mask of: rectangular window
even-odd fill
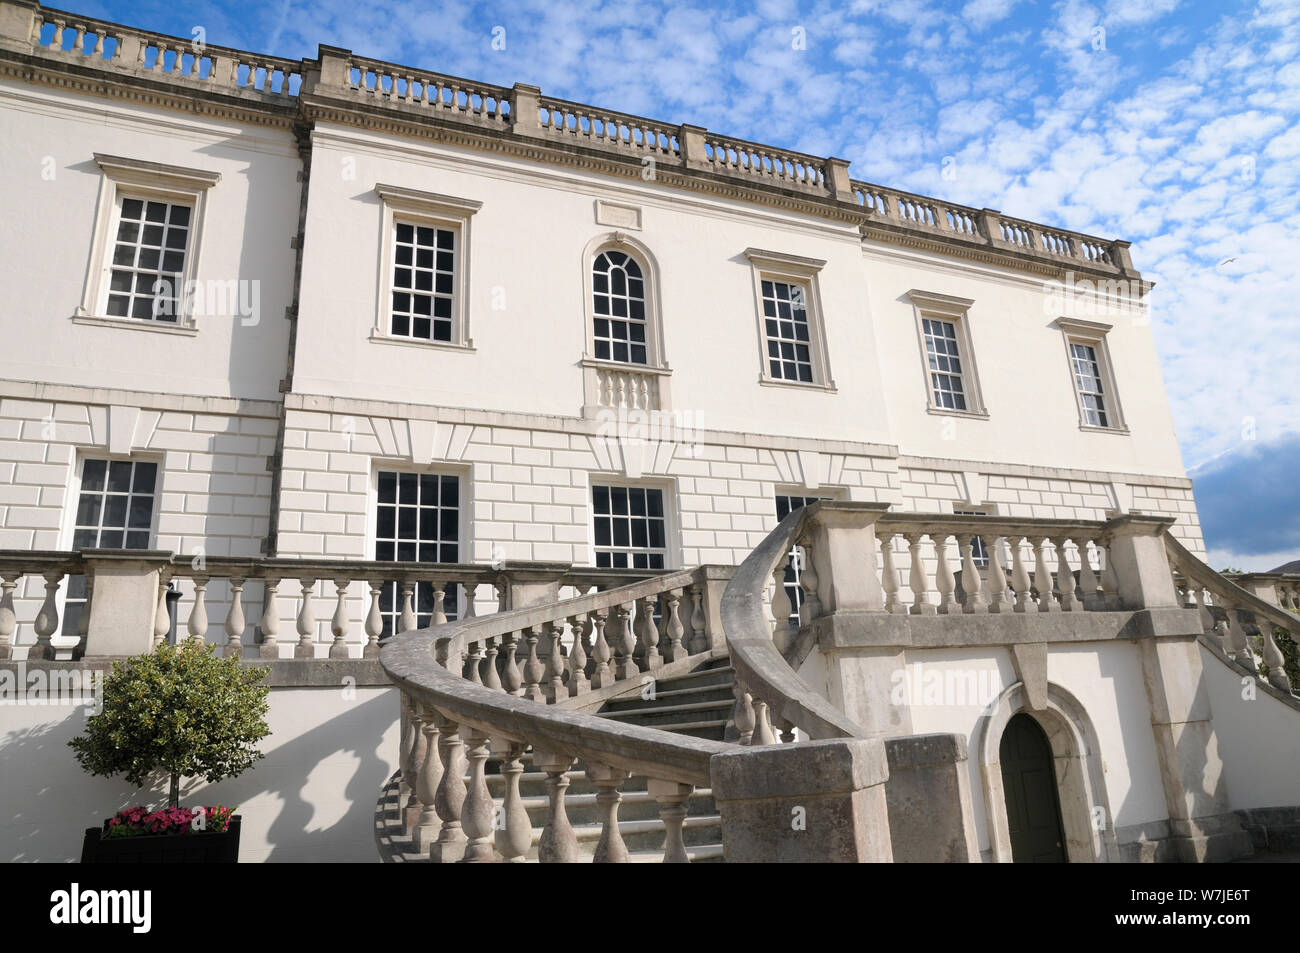
[[[154,505],[156,495],[158,467],[157,462],[87,459],[83,462],[80,488],[74,521],[72,549],[146,549],[150,547]],[[78,574],[69,576],[61,630],[61,635],[76,637],[79,619],[86,600],[86,578]]]
[[[390,332],[395,336],[446,342],[453,341],[456,234],[455,229],[397,220],[394,229],[394,255],[391,320]]]
[[[178,297],[181,292],[191,225],[192,205],[124,196],[119,201],[116,233],[112,254],[106,312],[109,317],[127,317],[177,323]]]
[[[790,622],[795,628],[799,626],[800,611],[804,600],[803,592],[799,583],[803,559],[801,547],[793,546],[790,552],[790,558],[785,571],[784,584],[791,606]],[[829,499],[829,497],[809,496],[777,493],[775,497],[776,512],[778,523],[793,511],[819,501]]]
[[[662,570],[667,566],[667,527],[662,488],[592,485],[592,507],[596,566],[602,568]]]
[[[944,409],[967,410],[966,391],[963,379],[963,371],[956,326],[953,322],[930,318],[922,319],[932,393],[932,399],[935,407]]]
[[[984,539],[976,535],[972,540],[972,558],[977,568],[989,568],[989,555]],[[989,515],[986,510],[964,509],[954,508],[953,515],[974,515],[978,516]]]
[[[1070,346],[1071,361],[1084,421],[1088,426],[1109,427],[1101,366],[1095,345],[1071,341]]]
[[[809,383],[814,381],[810,326],[808,314],[808,288],[803,284],[764,278],[760,282],[769,372],[773,379]]]
[[[375,556],[376,560],[430,563],[454,563],[459,561],[461,498],[459,476],[445,474],[381,471],[376,474],[377,487]],[[382,639],[395,632],[402,607],[402,595],[396,582],[387,582],[379,598],[384,627]],[[434,606],[434,586],[428,582],[416,583],[413,600],[418,628],[430,625]],[[456,585],[445,587],[444,610],[449,620],[457,617],[458,599]]]

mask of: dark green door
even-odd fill
[[[1047,737],[1035,719],[1021,712],[1010,720],[1000,742],[1000,760],[1014,862],[1061,863],[1067,862],[1052,752]]]

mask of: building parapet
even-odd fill
[[[624,177],[633,177],[731,199],[763,204],[859,226],[863,239],[904,245],[1044,274],[1077,273],[1136,282],[1142,294],[1146,289],[1132,263],[1127,241],[1101,238],[852,179],[847,160],[820,157],[731,137],[689,124],[674,124],[546,96],[538,87],[519,83],[509,88],[388,63],[322,44],[315,59],[290,60],[132,28],[22,0],[0,0],[0,71],[23,78],[267,122],[340,122],[388,133],[411,135]]]

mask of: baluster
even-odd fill
[[[490,741],[488,733],[470,727],[465,734],[470,777],[461,815],[463,827],[467,838],[463,860],[467,863],[493,862],[494,858],[493,800],[487,785],[485,773],[485,764],[490,755]]]
[[[935,549],[937,562],[936,577],[936,585],[939,595],[938,614],[958,614],[961,610],[955,598],[955,579],[947,558],[947,533],[929,534]]]
[[[634,676],[639,672],[634,657],[636,638],[632,631],[631,621],[633,610],[633,603],[616,606],[616,619],[613,637],[613,645],[616,655],[616,680],[620,681]]]
[[[52,22],[55,27],[48,47],[53,50],[60,50],[62,43],[62,35],[65,21],[59,20],[47,21],[45,22]]]
[[[1285,660],[1275,640],[1272,623],[1256,613],[1256,623],[1262,638],[1262,650],[1263,660],[1269,666],[1268,680],[1274,687],[1291,694],[1291,681],[1285,670]]]
[[[1079,603],[1076,597],[1076,582],[1066,554],[1066,547],[1067,537],[1058,537],[1053,540],[1056,551],[1058,567],[1056,577],[1056,590],[1062,611],[1078,611]]]
[[[545,673],[548,680],[545,699],[548,703],[556,704],[568,695],[563,680],[566,660],[561,651],[561,638],[564,631],[564,620],[546,623],[545,628],[549,653],[545,669]]]
[[[819,577],[816,570],[811,545],[803,545],[798,549],[799,570],[799,583],[804,596],[800,611],[800,620],[801,626],[809,624],[821,616],[822,608],[818,593]]]
[[[791,631],[790,617],[792,613],[792,605],[785,584],[785,576],[790,560],[790,554],[787,549],[773,569],[772,576],[774,587],[771,603],[771,614],[773,621],[773,641],[779,651],[784,652],[793,638],[795,633]]]
[[[742,745],[750,745],[756,725],[752,697],[740,680],[735,679],[732,688],[735,700],[732,712],[732,721],[738,736],[738,743]]]
[[[630,858],[619,829],[618,814],[622,798],[619,788],[630,777],[628,772],[608,765],[587,761],[585,773],[587,778],[599,788],[596,797],[598,808],[602,815],[602,831],[592,860],[596,863],[628,863]]]
[[[1101,586],[1104,597],[1106,611],[1113,611],[1122,608],[1122,604],[1118,591],[1118,581],[1109,554],[1109,546],[1103,547],[1098,545],[1099,558],[1102,558]]]
[[[547,774],[547,784],[549,802],[547,819],[539,840],[538,857],[540,863],[576,863],[580,857],[576,836],[567,815],[565,803],[566,792],[570,783],[567,773],[575,760],[569,755],[539,751],[534,747],[533,766]]]
[[[882,588],[885,594],[885,611],[891,613],[898,613],[907,611],[899,599],[899,576],[894,562],[893,545],[894,533],[885,531],[877,536],[881,554],[881,570]]]
[[[982,575],[975,564],[973,555],[974,537],[968,536],[958,537],[962,560],[962,584],[964,599],[963,611],[969,614],[988,610],[989,601],[986,597]],[[990,567],[997,560],[990,556]]]
[[[85,25],[77,24],[75,28],[76,32],[73,44],[71,48],[72,51],[80,54],[84,54],[84,44],[86,29]]]
[[[459,724],[442,715],[439,724],[438,749],[442,760],[443,772],[436,791],[435,802],[436,813],[443,823],[437,839],[429,848],[431,861],[438,863],[453,863],[462,859],[465,851],[466,836],[462,828],[461,811],[467,795],[464,779],[465,768]]]
[[[1202,589],[1199,585],[1191,584],[1191,590],[1198,613],[1203,632],[1218,636],[1213,615],[1209,608],[1208,599],[1208,592]]]
[[[464,605],[461,617],[462,621],[477,617],[475,605],[476,593],[478,587],[478,583],[463,583],[462,588],[464,596]]]
[[[383,631],[383,618],[380,608],[380,598],[382,594],[382,581],[372,581],[368,583],[370,599],[364,627],[367,638],[362,654],[362,658],[377,658],[379,653],[379,647],[378,643]]]
[[[165,574],[160,574],[158,603],[155,609],[153,632],[153,647],[155,648],[163,644],[170,630],[170,614],[167,606],[168,580]]]
[[[757,696],[753,696],[752,701],[754,720],[755,724],[750,743],[752,745],[772,745],[777,743],[777,739],[772,727],[769,717],[769,709],[767,703]]]
[[[681,589],[674,589],[664,594],[664,608],[663,617],[664,639],[667,645],[667,651],[666,660],[671,663],[687,658],[687,651],[683,643],[684,628],[680,618]]]
[[[639,643],[644,651],[644,663],[643,670],[652,671],[662,666],[664,660],[658,650],[659,635],[653,616],[656,597],[652,595],[643,597],[638,604],[637,620],[641,629]]]
[[[294,657],[310,659],[315,657],[314,642],[316,624],[312,605],[313,589],[316,580],[312,578],[299,579],[301,588],[301,606],[296,622],[296,626],[299,638]]]
[[[683,836],[683,825],[688,812],[686,804],[694,789],[692,785],[652,778],[647,780],[647,792],[655,798],[659,806],[659,816],[664,825],[666,833],[665,837],[663,863],[688,863],[690,858],[685,846]]]
[[[1047,537],[1036,536],[1028,538],[1033,549],[1035,565],[1033,585],[1038,594],[1038,603],[1039,611],[1050,612],[1060,611],[1060,607],[1053,598],[1051,576],[1048,570],[1044,548]]]
[[[587,655],[584,644],[586,626],[590,625],[590,614],[576,614],[568,617],[568,624],[574,641],[567,660],[569,675],[568,695],[575,697],[585,694],[590,688],[590,683],[586,675]]]
[[[94,583],[94,575],[86,575],[85,580],[86,594],[78,617],[77,628],[78,641],[72,652],[72,660],[79,660],[84,657],[87,646],[89,626],[92,607]],[[2,650],[4,646],[0,645],[0,658],[6,657]]]
[[[497,661],[499,654],[497,637],[486,637],[486,645],[485,662],[483,670],[483,683],[485,687],[498,691],[504,690],[497,666]]]
[[[245,580],[241,577],[232,576],[230,580],[231,596],[231,603],[227,615],[224,628],[227,635],[227,640],[224,652],[225,656],[243,657],[242,635],[246,625],[246,620],[242,602],[242,592]]]
[[[427,753],[426,738],[423,732],[424,714],[420,705],[413,699],[409,699],[408,715],[410,723],[408,730],[410,737],[405,759],[401,765],[403,779],[408,789],[408,798],[402,814],[403,827],[414,840],[426,803],[420,796],[420,773],[423,769]],[[436,785],[428,788],[429,793],[436,789]]]
[[[480,643],[474,642],[467,647],[467,656],[462,675],[474,684],[482,684],[480,669],[483,657],[483,649]]]
[[[279,651],[277,639],[279,625],[278,592],[279,578],[265,578],[264,583],[263,610],[260,622],[263,638],[259,651],[260,657],[266,659],[279,659]]]
[[[688,649],[691,654],[696,654],[706,651],[708,647],[705,616],[703,601],[703,587],[697,584],[689,587],[688,591],[691,597],[691,607],[690,622],[691,634]]]
[[[595,664],[591,678],[591,688],[597,689],[613,684],[613,675],[610,668],[611,651],[605,636],[605,628],[608,616],[604,610],[593,610],[590,614],[593,621],[595,640],[592,654]]]
[[[445,599],[446,595],[444,584],[436,582],[433,585],[433,607],[431,621],[431,625],[441,625],[448,623],[448,618],[445,612]]]
[[[494,738],[491,743],[493,748],[502,752],[499,770],[504,779],[505,789],[502,803],[500,821],[496,824],[495,845],[497,851],[507,863],[523,863],[531,845],[532,833],[531,820],[520,795],[520,781],[524,768],[522,757],[525,745],[511,740]]]
[[[1104,611],[1105,603],[1104,593],[1101,592],[1098,578],[1092,567],[1089,552],[1089,539],[1076,540],[1080,558],[1080,588],[1083,594],[1083,608],[1087,611]]]
[[[349,618],[346,597],[350,580],[345,577],[333,580],[336,590],[336,606],[331,622],[331,631],[334,638],[328,654],[328,658],[349,658],[349,652],[346,640],[349,629]]]
[[[398,620],[397,632],[402,633],[416,628],[417,624],[413,603],[414,588],[415,584],[409,580],[404,580],[400,583],[402,600],[402,605]]]
[[[781,743],[793,743],[796,738],[794,725],[788,720],[780,717],[775,723],[775,727],[779,730],[779,735]]]
[[[398,769],[399,779],[399,802],[403,808],[409,799],[411,791],[407,768],[412,743],[411,730],[411,699],[406,693],[399,690],[399,748]]]
[[[1004,537],[997,537],[992,540],[992,544],[989,550],[989,580],[988,587],[989,599],[988,612],[996,614],[1005,613],[1012,608],[1011,602],[1007,596],[1008,584],[1003,566],[1004,556]]]
[[[924,534],[915,533],[905,535],[908,541],[910,558],[909,585],[913,595],[913,603],[909,614],[924,615],[935,615],[936,609],[929,599],[929,582],[922,555],[921,542]]]
[[[518,642],[516,633],[509,632],[502,635],[502,653],[504,658],[501,676],[502,689],[508,694],[515,696],[522,696],[522,676],[517,663]]]
[[[416,852],[427,853],[440,834],[441,824],[436,807],[437,793],[440,787],[443,775],[440,747],[440,732],[437,713],[430,708],[421,710],[417,726],[420,732],[421,742],[418,748],[416,766],[416,793],[420,810],[412,836]]]
[[[1235,604],[1225,600],[1220,603],[1226,613],[1228,630],[1228,639],[1233,656],[1237,662],[1251,672],[1258,674],[1258,668],[1255,657],[1240,621],[1238,608]]]
[[[23,574],[14,570],[0,574],[0,660],[12,659],[14,636],[17,626],[17,621],[13,598],[13,593]]]
[[[539,630],[537,626],[530,626],[525,631],[525,635],[528,652],[523,671],[524,685],[523,697],[536,701],[545,702],[545,697],[540,685],[544,670],[537,653],[537,646],[539,639]]]
[[[1011,584],[1014,592],[1015,604],[1014,611],[1020,613],[1036,613],[1038,608],[1032,597],[1032,588],[1029,574],[1024,562],[1023,553],[1023,547],[1027,541],[1027,537],[1020,537],[1010,544],[1012,556],[1012,575]]]
[[[208,581],[208,576],[197,576],[193,578],[194,592],[194,600],[187,624],[187,629],[189,636],[201,639],[206,639],[206,634],[209,624],[206,608],[206,589]]]

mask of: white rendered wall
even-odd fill
[[[242,823],[239,861],[375,862],[379,859],[373,837],[374,808],[379,791],[396,768],[398,743],[397,700],[393,689],[359,688],[349,700],[340,688],[272,689],[267,720],[272,734],[259,746],[266,757],[241,777],[210,785],[200,779],[182,790],[181,805],[238,805]],[[99,825],[118,810],[139,804],[166,806],[166,784],[149,791],[136,790],[123,780],[89,776],[80,767],[67,743],[85,728],[84,708],[0,705],[0,800],[7,808],[0,817],[0,860],[7,862],[62,862],[79,860],[84,829]]]

